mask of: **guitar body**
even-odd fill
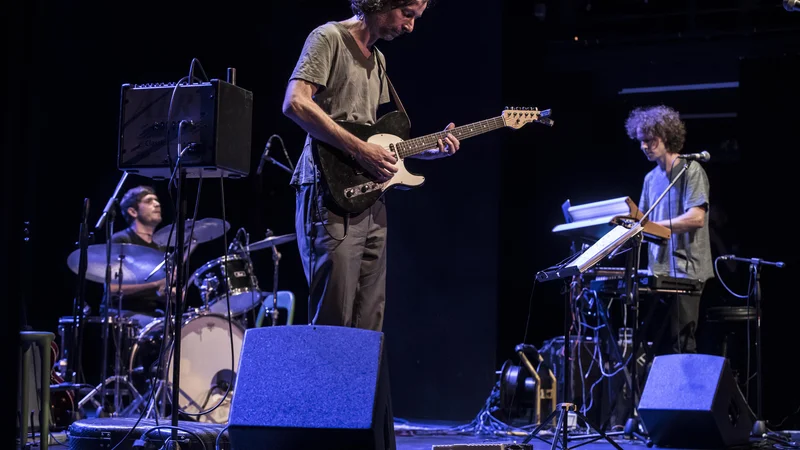
[[[424,181],[424,177],[410,173],[405,169],[403,161],[396,151],[398,172],[386,183],[377,183],[359,164],[356,160],[335,147],[313,138],[312,143],[312,153],[321,175],[328,207],[339,213],[359,214],[371,206],[389,189],[394,188],[408,189],[422,185]],[[384,115],[373,125],[358,124],[347,122],[336,122],[343,128],[362,140],[380,145],[390,151],[392,145],[408,139],[410,132],[409,120],[404,113],[397,111]]]

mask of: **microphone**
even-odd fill
[[[786,10],[792,12],[800,11],[800,1],[798,0],[783,0],[783,5]]]
[[[682,154],[678,155],[678,158],[683,159],[690,161],[695,161],[706,162],[710,160],[711,156],[708,151],[703,151],[699,153],[686,154]]]
[[[758,264],[774,266],[778,268],[783,268],[786,264],[783,262],[773,262],[764,260],[760,258],[748,258],[738,257],[734,255],[724,255],[719,257],[719,259],[724,260],[729,260],[749,263],[754,264]]]
[[[257,175],[261,175],[265,162],[269,159],[268,155],[270,150],[272,137],[267,141],[264,152],[259,163],[259,165],[257,169]]]

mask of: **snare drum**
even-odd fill
[[[228,314],[227,297],[230,296],[230,312],[233,317],[243,314],[259,306],[262,296],[250,261],[238,255],[228,255],[226,264],[223,256],[207,263],[194,272],[192,276],[193,282],[200,290],[202,295],[207,299],[209,312],[224,315]]]
[[[64,359],[77,358],[79,344],[83,343],[80,353],[82,361],[74,361],[72,366],[76,371],[81,367],[85,381],[93,385],[100,384],[102,377],[103,349],[104,343],[102,331],[103,327],[102,316],[83,316],[83,327],[78,329],[80,341],[73,347],[73,340],[76,323],[76,316],[64,316],[59,319],[58,332],[61,342],[60,346]],[[106,378],[115,375],[115,365],[116,349],[120,348],[120,375],[125,375],[128,370],[127,363],[131,348],[138,334],[138,328],[129,318],[108,316],[107,320],[108,324],[108,346],[106,356]]]
[[[197,420],[205,421],[213,420],[227,421],[227,407],[232,396],[245,329],[234,320],[229,323],[228,318],[220,314],[185,314],[181,325],[180,392],[180,410],[195,414],[213,407],[217,402],[220,395],[224,395],[229,384],[231,391],[224,404],[210,416],[201,416]],[[129,366],[131,370],[131,380],[140,392],[146,392],[151,386],[149,381],[156,373],[164,335],[164,318],[149,323],[142,331],[132,349]],[[161,370],[167,370],[169,383],[173,381],[173,348],[170,341],[164,348],[164,355],[161,360]],[[233,357],[231,357],[231,344],[233,348]]]

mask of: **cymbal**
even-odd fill
[[[145,279],[157,265],[164,261],[164,252],[148,247],[126,243],[111,243],[111,281],[113,285],[119,282],[117,276],[120,270],[120,261],[121,259],[122,285],[146,283]],[[105,283],[106,266],[107,262],[106,251],[106,244],[95,244],[87,247],[87,258],[86,279],[98,283]],[[75,273],[79,274],[80,248],[68,255],[67,262],[70,269]],[[162,270],[152,275],[147,281],[155,281],[165,278],[166,273]]]
[[[278,236],[272,236],[257,242],[251,243],[248,247],[248,251],[255,251],[283,244],[292,241],[296,239],[296,233],[291,233],[293,234],[289,234]]]
[[[193,242],[197,244],[207,242],[222,236],[226,232],[230,229],[230,225],[226,220],[224,223],[224,228],[222,219],[212,218],[204,218],[194,222],[194,228],[192,231],[192,219],[187,219],[184,226],[184,235],[187,240],[191,232]],[[156,232],[153,236],[153,241],[162,246],[175,246],[177,233],[177,229],[173,230],[171,238],[169,236],[172,225],[167,225]]]

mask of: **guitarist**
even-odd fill
[[[381,146],[361,140],[334,122],[340,120],[370,125],[376,122],[379,105],[390,102],[384,55],[374,46],[379,39],[390,41],[413,30],[416,21],[428,7],[428,0],[351,0],[352,17],[341,22],[329,22],[314,29],[308,36],[288,84],[282,111],[309,134],[291,181],[297,191],[295,222],[299,248],[309,286],[309,324],[355,327],[380,331],[383,323],[385,300],[387,217],[383,198],[359,215],[341,215],[326,207],[322,194],[324,188],[314,163],[311,146],[312,136],[339,149],[355,159],[378,182],[388,181],[396,171],[396,157]],[[424,160],[452,155],[459,147],[459,141],[449,133],[435,148],[417,155]],[[395,101],[402,111],[402,106],[390,86]],[[445,130],[456,127],[451,122]]]

